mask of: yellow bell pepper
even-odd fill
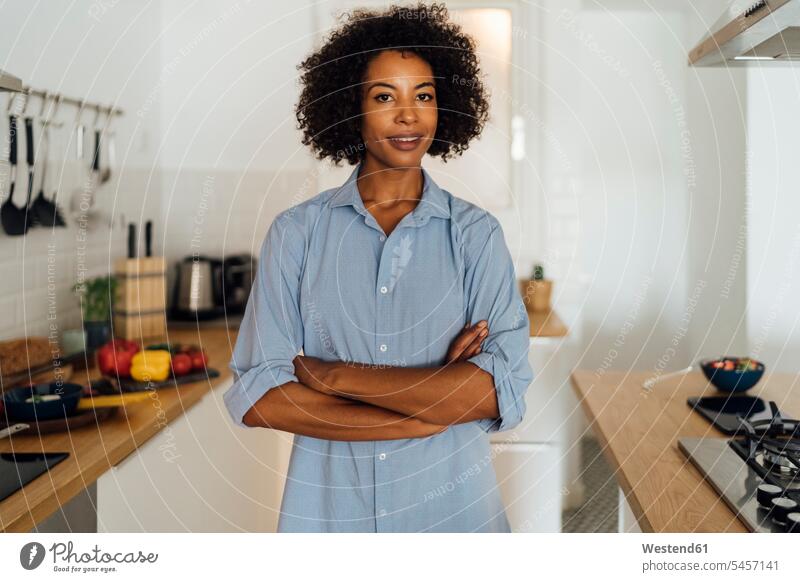
[[[131,360],[131,368],[130,372],[131,376],[134,380],[145,382],[161,382],[167,379],[169,375],[171,367],[171,356],[169,351],[165,350],[143,350],[136,353]]]

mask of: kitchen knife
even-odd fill
[[[152,257],[152,221],[147,219],[145,226],[145,257]]]
[[[129,223],[128,228],[128,258],[132,259],[136,258],[137,253],[136,236],[136,227],[134,223]]]

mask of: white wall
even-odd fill
[[[584,352],[580,365],[598,372],[633,367],[658,373],[682,367],[707,352],[736,350],[743,342],[730,318],[744,307],[744,277],[732,281],[725,304],[714,320],[712,307],[720,305],[719,290],[728,276],[729,251],[737,233],[744,202],[744,176],[728,169],[742,166],[745,126],[740,107],[744,77],[689,68],[685,56],[702,33],[704,16],[687,3],[639,3],[620,0],[573,2],[547,2],[544,17],[542,102],[544,119],[541,145],[546,182],[544,222],[548,244],[547,260],[551,276],[556,280],[556,303],[564,313],[579,312],[583,318]],[[722,9],[719,3],[705,7],[714,19]],[[705,100],[713,96],[713,109]]]
[[[166,219],[165,252],[170,261],[195,253],[218,255],[247,252],[255,255],[270,223],[278,212],[316,194],[316,179],[309,180],[311,159],[300,142],[293,110],[297,97],[297,65],[311,49],[313,40],[311,3],[307,2],[161,2],[163,37],[161,45],[161,74],[156,99],[163,121],[157,145],[163,172],[163,212]]]
[[[800,310],[800,199],[797,192],[800,181],[800,166],[797,161],[800,150],[800,74],[797,67],[753,67],[748,72],[748,178],[747,260],[750,267],[747,273],[747,318],[750,352],[772,370],[797,373],[797,355],[800,351],[800,332],[797,327]]]
[[[748,93],[747,70],[740,68],[697,67],[688,69],[687,84],[688,111],[691,133],[691,153],[694,184],[689,190],[690,263],[688,277],[690,286],[701,289],[692,317],[692,323],[688,335],[690,360],[723,354],[741,355],[747,352],[747,323],[743,315],[746,309],[748,260],[744,232],[746,208],[746,152]],[[706,33],[723,11],[722,2],[715,2],[692,7],[687,14],[687,51]]]
[[[106,272],[111,261],[125,253],[124,222],[139,215],[156,216],[159,202],[148,189],[147,177],[157,158],[151,139],[160,124],[157,115],[143,121],[134,114],[152,83],[159,59],[158,36],[160,17],[157,5],[120,2],[104,11],[96,2],[81,0],[68,4],[14,3],[3,6],[0,22],[0,67],[23,79],[28,86],[121,107],[126,114],[115,123],[117,162],[111,180],[95,193],[96,206],[114,220],[114,228],[98,223],[83,235],[75,220],[67,216],[68,229],[31,229],[26,236],[11,238],[0,232],[0,338],[48,333],[48,323],[55,322],[59,332],[80,322],[77,300],[69,289],[84,268],[88,277]],[[57,184],[60,204],[65,207],[73,190],[80,190],[81,176],[74,160],[75,142],[74,123],[76,109],[64,105],[57,118],[65,123],[63,130],[53,130],[48,179],[51,189]],[[24,138],[19,142],[21,163],[14,200],[18,206],[24,202],[27,169],[24,163]],[[4,110],[0,125],[3,160],[7,160],[7,117]],[[93,141],[87,131],[85,165],[88,169]],[[1,164],[3,196],[5,200],[8,168],[6,163]],[[81,121],[91,126],[95,113],[87,111]],[[28,114],[39,114],[39,102],[32,101]],[[51,308],[58,318],[49,322],[46,318]],[[5,106],[5,97],[0,97],[0,108]],[[40,186],[37,178],[34,196]]]
[[[543,3],[539,26],[528,29],[526,40],[536,47],[539,60],[527,79],[531,103],[535,103],[542,186],[539,215],[527,228],[541,231],[547,247],[542,253],[555,286],[555,303],[569,318],[580,312],[586,321],[584,367],[676,368],[706,353],[743,350],[747,333],[743,319],[747,255],[740,240],[744,214],[744,109],[748,103],[743,72],[686,67],[686,52],[718,14],[723,2],[708,3],[700,14],[688,3],[657,3],[654,9],[624,0],[571,1]],[[137,5],[84,3],[48,10],[19,5],[4,10],[0,39],[5,68],[35,86],[116,104],[127,111],[117,127],[119,162],[125,166],[97,199],[117,219],[114,238],[106,228],[96,233],[90,251],[97,261],[124,253],[123,220],[156,219],[156,249],[172,261],[192,253],[256,252],[271,219],[281,210],[318,193],[318,167],[301,145],[292,114],[298,91],[296,66],[319,41],[320,16],[311,3],[213,2],[206,0]],[[46,233],[37,233],[0,245],[0,271],[5,270],[6,330],[13,334],[30,321],[23,314],[42,312]],[[72,298],[64,291],[74,269],[74,247],[60,241],[63,303]],[[62,164],[62,190],[69,190],[76,179],[74,166]],[[28,266],[22,279],[10,275],[27,252]],[[21,309],[22,289],[33,291],[28,309]],[[766,166],[754,157],[754,176]],[[67,230],[60,238],[74,239]]]

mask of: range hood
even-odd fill
[[[23,88],[22,80],[0,69],[0,91],[15,92],[21,92]]]
[[[800,60],[800,0],[736,0],[713,26],[711,34],[689,52],[689,64],[695,66],[741,66],[754,63],[761,64],[766,62],[783,63]]]

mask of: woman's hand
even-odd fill
[[[341,362],[329,362],[312,356],[298,355],[293,360],[294,367],[298,382],[321,393],[328,394],[335,394],[331,383],[328,378],[329,371],[337,364],[341,364]]]
[[[482,342],[488,334],[488,321],[482,320],[472,326],[466,324],[460,333],[453,341],[449,348],[446,360],[446,364],[454,362],[462,362],[480,353]]]

